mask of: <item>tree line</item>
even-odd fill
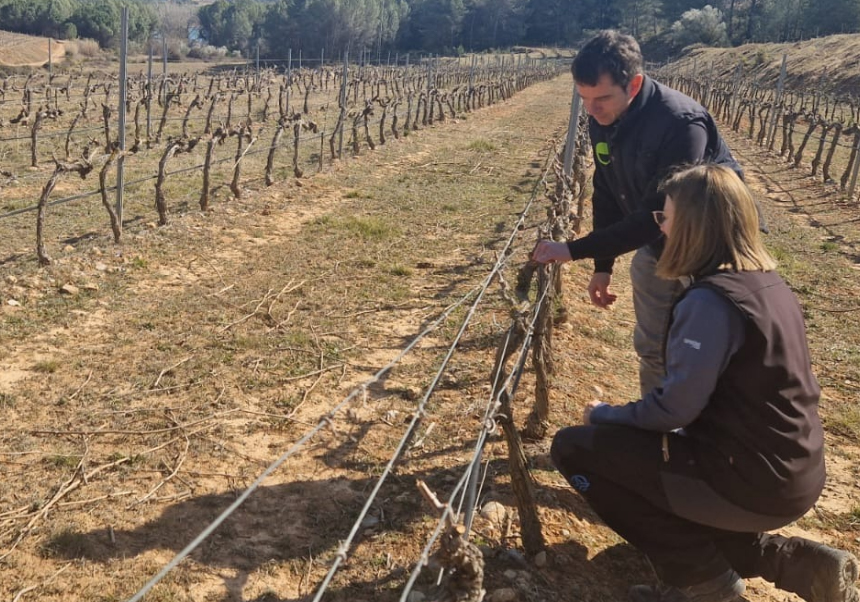
[[[151,0],[0,0],[0,24],[6,30],[69,39],[80,37],[94,38],[104,47],[117,47],[121,6],[130,6],[130,40],[143,43],[155,34],[184,37],[183,44],[212,46],[252,56],[258,51],[263,58],[285,58],[290,51],[314,58],[325,52],[331,59],[348,50],[355,56],[364,51],[377,58],[392,52],[426,52],[447,54],[509,48],[517,45],[574,47],[598,29],[615,28],[634,34],[643,44],[667,53],[689,44],[734,45],[750,42],[788,42],[823,35],[860,31],[860,0],[266,0],[219,0],[198,8],[183,0],[159,4]]]
[[[856,0],[381,0],[277,0],[273,3],[256,0],[218,0],[197,10],[201,36],[212,45],[248,52],[259,44],[262,56],[285,57],[289,49],[317,57],[323,48],[338,55],[348,48],[373,52],[406,51],[445,53],[507,48],[517,45],[574,47],[598,29],[615,28],[631,33],[643,42],[675,50],[692,43],[723,45],[770,41],[783,42],[830,34],[860,31],[860,2]]]
[[[144,1],[100,0],[0,0],[0,28],[14,32],[65,39],[88,38],[97,40],[101,47],[115,47],[119,44],[121,7],[129,6],[129,37],[133,40],[145,40],[158,28],[159,20],[153,4]]]

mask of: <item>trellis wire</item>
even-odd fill
[[[273,463],[226,509],[208,526],[138,591],[128,602],[137,602],[207,538],[241,505],[260,484],[288,459],[297,453],[300,449],[326,426],[331,424],[339,411],[361,394],[366,393],[367,389],[393,368],[427,336],[446,320],[450,314],[478,291],[480,286],[469,291],[466,295],[450,306],[432,323],[420,333],[388,364],[379,370],[366,382],[355,388],[311,429]]]

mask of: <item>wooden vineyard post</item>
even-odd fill
[[[768,129],[769,133],[767,137],[768,150],[773,150],[777,127],[778,115],[782,110],[785,82],[787,75],[787,54],[783,54],[776,96],[773,104],[772,113]]]

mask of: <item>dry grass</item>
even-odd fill
[[[71,58],[80,57],[89,58],[102,57],[102,51],[97,41],[92,39],[85,38],[81,38],[76,40],[65,42],[67,49],[67,53]]]

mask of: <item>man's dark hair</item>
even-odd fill
[[[643,59],[639,45],[633,37],[618,32],[614,30],[604,30],[588,41],[576,55],[571,68],[574,80],[578,83],[589,86],[595,86],[601,74],[609,74],[614,82],[625,89],[635,75],[643,72]]]

